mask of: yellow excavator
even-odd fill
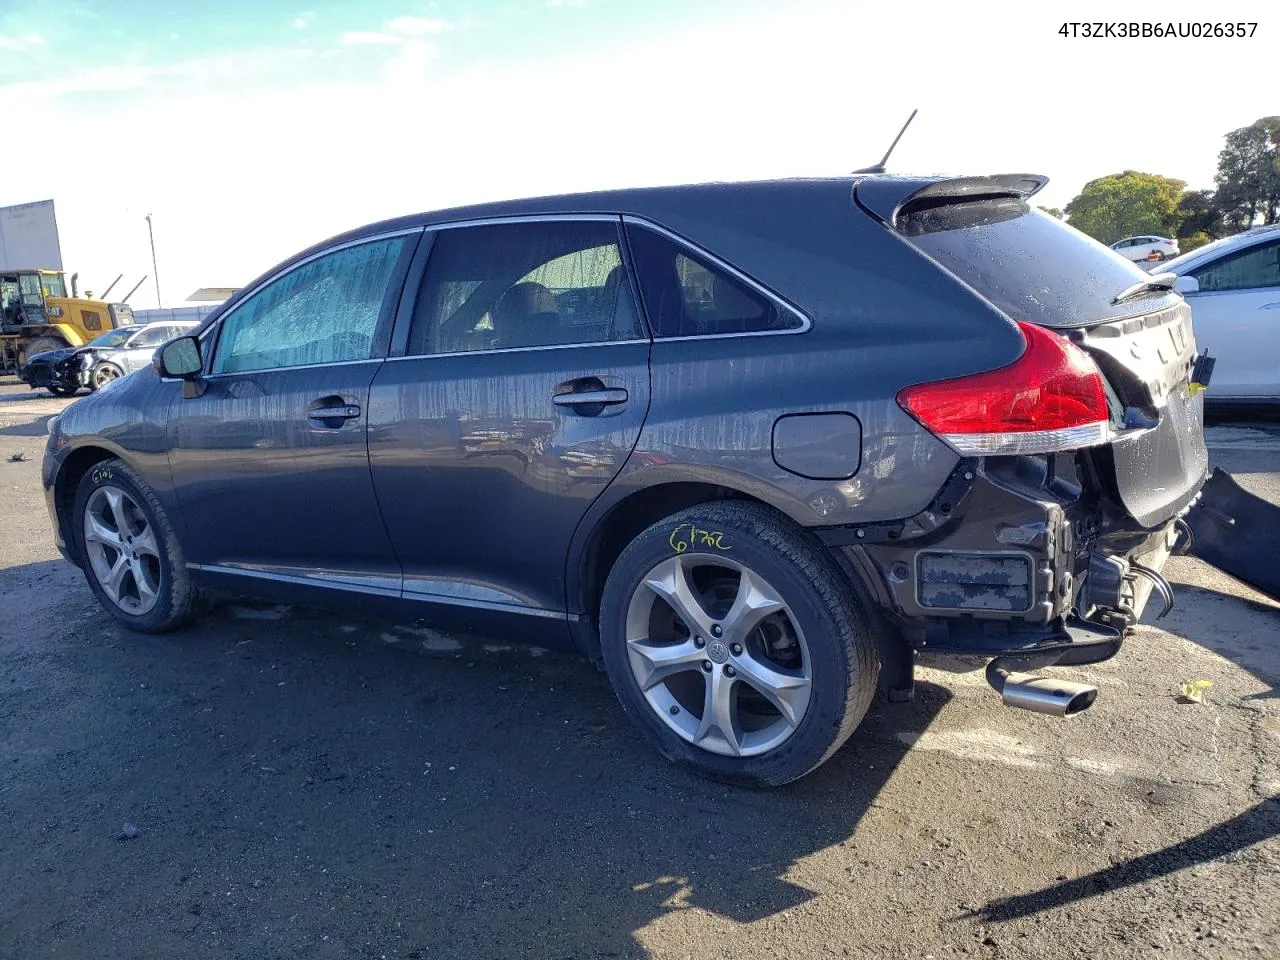
[[[80,347],[106,331],[133,323],[133,313],[128,304],[79,297],[73,274],[71,292],[69,297],[63,270],[30,268],[0,270],[0,370],[21,370],[29,356],[65,347]]]

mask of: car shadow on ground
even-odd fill
[[[951,694],[923,683],[913,704],[877,703],[845,749],[804,781],[772,792],[736,789],[702,780],[658,758],[627,723],[602,674],[576,657],[522,647],[503,639],[458,639],[423,629],[299,609],[227,605],[181,634],[162,637],[132,635],[113,626],[83,588],[31,620],[32,627],[0,632],[0,681],[8,691],[0,735],[0,764],[8,776],[0,804],[14,847],[1,861],[0,954],[94,948],[95,956],[191,955],[217,945],[244,956],[644,956],[639,930],[670,913],[696,907],[745,923],[803,904],[817,895],[786,876],[800,858],[848,840],[908,749],[898,733],[925,730]],[[0,586],[37,582],[60,563],[39,563],[2,572]],[[121,916],[131,918],[127,944],[114,937]],[[139,828],[135,839],[119,840],[125,821]]]
[[[1168,617],[1152,623],[1235,663],[1267,686],[1266,690],[1242,696],[1245,701],[1280,696],[1280,607],[1268,601],[1260,601],[1176,580],[1174,584],[1176,603]]]
[[[1055,909],[1116,890],[1160,878],[1186,868],[1226,856],[1280,835],[1280,798],[1268,798],[1238,815],[1186,840],[1162,849],[1035,892],[993,901],[974,914],[990,922],[1004,922]]]
[[[53,414],[49,414],[37,418],[29,422],[16,424],[4,424],[0,421],[0,437],[21,438],[35,437],[44,438],[48,433],[47,425]]]

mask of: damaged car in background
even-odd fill
[[[44,388],[58,396],[72,396],[82,387],[95,390],[124,375],[151,363],[155,349],[170,339],[190,333],[198,324],[189,320],[123,326],[102,334],[83,346],[63,348],[31,356],[18,376],[34,389]]]
[[[754,784],[784,784],[818,767],[851,735],[881,685],[893,700],[910,698],[917,655],[971,656],[1008,704],[1065,717],[1088,708],[1098,691],[1044,672],[1112,658],[1151,597],[1167,610],[1173,593],[1160,571],[1207,476],[1201,396],[1213,364],[1197,350],[1189,306],[1171,285],[1029,204],[1045,178],[1025,175],[954,178],[872,175],[631,190],[498,203],[400,218],[350,232],[301,253],[241,290],[198,330],[156,352],[155,367],[72,406],[52,425],[42,474],[60,545],[112,616],[135,631],[168,631],[197,616],[206,593],[236,593],[351,608],[563,646],[603,664],[623,709],[659,752],[711,778]]]

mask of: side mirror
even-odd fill
[[[1185,295],[1188,294],[1198,293],[1200,288],[1198,281],[1195,277],[1187,275],[1185,276],[1179,276],[1175,282],[1174,289],[1181,294]]]
[[[178,378],[186,380],[197,379],[202,372],[202,362],[199,341],[193,337],[183,337],[168,342],[158,349],[154,357],[154,365],[158,373],[163,377]]]
[[[199,340],[194,337],[183,337],[168,342],[159,348],[153,356],[153,365],[161,377],[180,378],[184,381],[183,388],[183,397],[189,399],[202,396],[205,388],[205,383],[202,378],[202,361]]]

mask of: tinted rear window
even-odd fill
[[[932,206],[900,214],[895,226],[909,241],[982,294],[1009,317],[1051,327],[1069,327],[1143,313],[1160,308],[1173,295],[1158,292],[1113,306],[1112,301],[1120,292],[1150,276],[1126,258],[1062,222],[1017,199],[999,198]]]

